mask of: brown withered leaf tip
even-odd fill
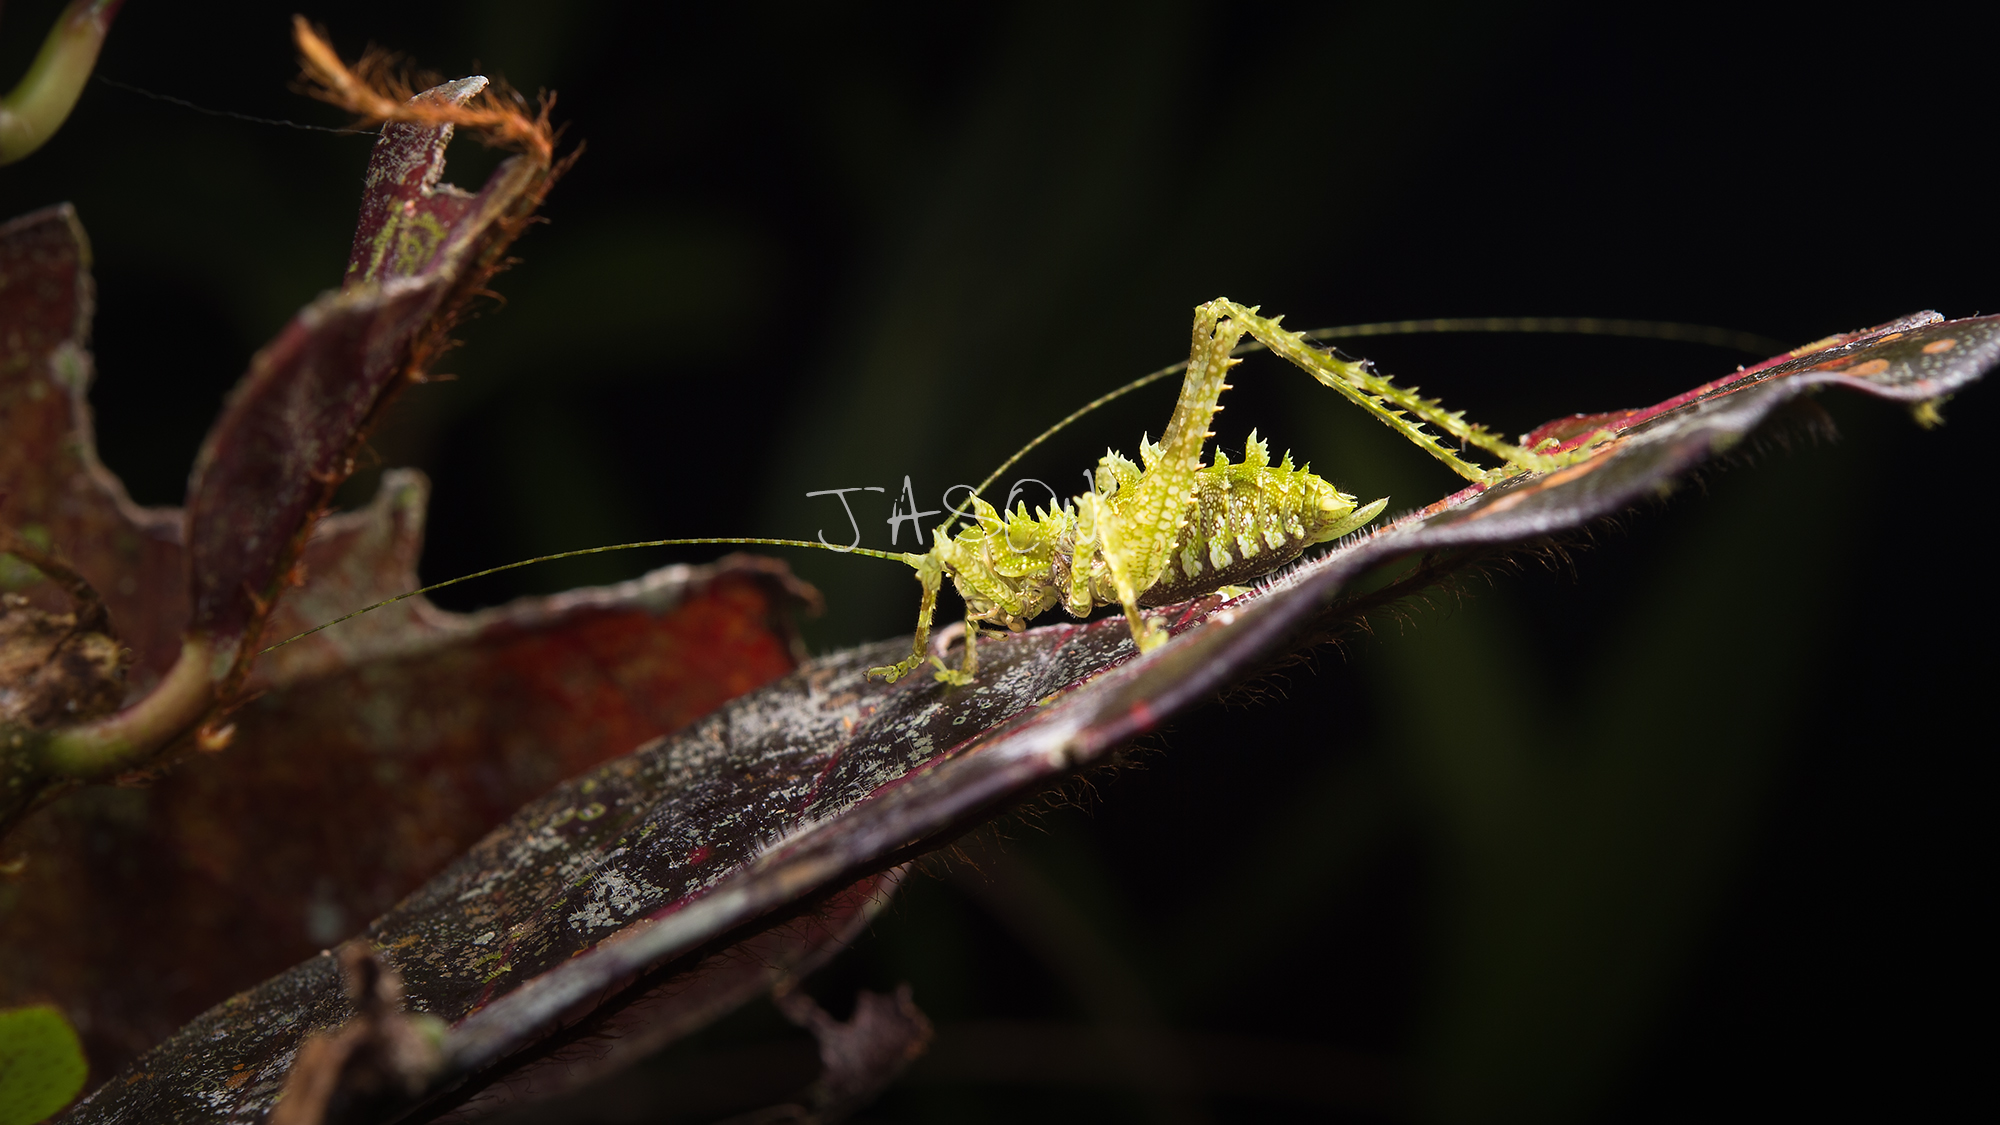
[[[903,983],[892,996],[861,990],[848,1021],[835,1020],[803,991],[785,990],[776,995],[777,1006],[792,1022],[811,1031],[818,1043],[822,1070],[811,1091],[813,1106],[808,1118],[816,1122],[840,1121],[874,1100],[926,1050],[934,1033],[931,1023],[914,1002],[910,985]]]
[[[479,77],[475,87],[444,96],[421,97],[419,89],[433,95],[454,84],[441,82],[434,76],[412,75],[393,54],[372,49],[351,68],[340,58],[323,33],[301,16],[294,16],[294,41],[299,50],[305,92],[355,115],[360,125],[404,125],[427,131],[439,127],[461,127],[475,131],[486,146],[529,154],[545,165],[552,163],[557,136],[549,121],[554,97],[544,93],[533,116],[525,111],[525,99],[504,86],[494,86]]]
[[[1657,495],[1690,469],[1737,446],[1790,401],[1830,385],[1915,404],[1957,391],[2000,362],[2000,318],[1948,322],[1928,313],[1761,364],[1615,422],[1616,437],[1588,461],[1465,491],[1333,551],[1262,590],[1227,601],[1215,595],[1166,610],[1175,641],[1139,659],[1122,620],[1047,627],[1001,638],[982,650],[980,679],[958,688],[915,677],[886,686],[864,672],[894,655],[901,640],[830,654],[660,740],[569,781],[521,810],[425,886],[369,925],[365,939],[406,978],[413,1002],[450,1023],[442,1070],[410,1105],[505,1086],[509,1075],[540,1065],[580,1026],[608,1019],[730,945],[823,908],[834,889],[939,846],[1039,789],[1100,762],[1127,740],[1349,619],[1365,601],[1342,597],[1356,578],[1403,559],[1435,574],[1483,553],[1589,523]],[[281,1070],[303,1035],[346,1018],[336,977],[310,960],[205,1013],[89,1097],[72,1120],[102,1122],[252,1118],[270,1104],[276,1081],[225,1091],[221,1076],[239,1060]]]
[[[283,1094],[269,1118],[269,1125],[315,1125],[352,1120],[368,1120],[371,1105],[420,1089],[442,1060],[439,1044],[443,1027],[433,1018],[404,1011],[402,983],[398,975],[362,946],[345,946],[339,961],[356,1014],[339,1028],[307,1038],[288,1074]]]

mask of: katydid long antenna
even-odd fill
[[[794,547],[827,550],[837,553],[865,555],[913,565],[918,556],[854,547],[837,546],[813,541],[748,537],[725,537],[721,538],[685,538],[632,542],[574,550],[539,556],[489,568],[418,588],[361,608],[275,643],[259,651],[262,655],[371,611],[468,581],[545,562],[651,547],[702,545],[756,545]]]
[[[1499,318],[1442,318],[1378,322],[1318,329],[1303,334],[1316,341],[1382,336],[1448,333],[1513,333],[1591,335],[1695,342],[1768,357],[1786,351],[1784,343],[1748,332],[1674,322],[1601,318],[1503,317]],[[805,548],[876,557],[917,566],[922,555],[832,545],[816,541],[748,537],[653,539],[559,552],[492,567],[422,587],[361,608],[261,649],[260,656],[368,612],[468,581],[545,562],[651,547],[706,545],[752,545]],[[1084,404],[1028,442],[988,475],[933,533],[947,535],[967,513],[971,502],[1029,453],[1086,415],[1128,394],[1186,370],[1186,360],[1143,375]],[[1236,348],[1231,355],[1244,355],[1269,349],[1253,341]]]
[[[1783,342],[1750,332],[1676,322],[1607,318],[1569,317],[1488,317],[1480,318],[1438,318],[1377,322],[1317,329],[1303,334],[1318,341],[1381,336],[1462,333],[1595,335],[1699,343],[1760,356],[1778,355],[1788,349]],[[946,535],[968,511],[973,499],[980,496],[1026,455],[1083,417],[1123,396],[1186,370],[1186,360],[1146,374],[1102,395],[1069,414],[1020,448],[986,477],[948,517],[941,529]],[[1263,344],[1252,340],[1231,351],[1233,357],[1269,350]]]

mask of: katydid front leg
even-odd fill
[[[922,590],[919,615],[910,656],[895,664],[870,668],[867,677],[881,676],[892,684],[927,661],[931,627],[937,599],[944,575],[944,565],[940,550],[935,545],[932,550],[922,555],[908,554],[901,557],[915,568]]]
[[[937,670],[933,675],[938,681],[956,686],[968,685],[974,680],[977,668],[977,645],[980,632],[980,622],[968,613],[964,623],[964,651],[959,669],[948,668],[941,656],[931,655],[930,660]]]

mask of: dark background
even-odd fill
[[[434,479],[427,580],[538,553],[660,535],[845,536],[839,511],[806,490],[911,482],[927,509],[1083,400],[1183,355],[1191,306],[1221,293],[1286,315],[1294,328],[1435,315],[1591,315],[1709,323],[1798,343],[1929,307],[1957,316],[1996,311],[1992,30],[1901,7],[1893,25],[1579,4],[659,6],[514,2],[307,7],[349,58],[372,40],[452,76],[475,69],[562,92],[557,116],[588,149],[498,285],[510,302],[466,326],[449,382],[414,391],[375,443],[383,465],[419,465]],[[936,1047],[868,1120],[1656,1120],[1849,1111],[1914,1118],[1983,1093],[1984,1041],[1959,1025],[1989,989],[1975,902],[1988,896],[1984,713],[1994,621],[1973,532],[1994,392],[1976,387],[1928,434],[1887,404],[1828,396],[1842,440],[1773,450],[1597,533],[1572,562],[1473,582],[1227,706],[1210,707],[1152,738],[1131,763],[918,877],[858,948],[813,985],[830,1007],[906,980],[941,1030]],[[0,178],[4,214],[72,199],[93,239],[100,290],[96,403],[103,456],[143,503],[178,503],[199,437],[251,352],[342,271],[369,139],[219,119],[94,83],[61,135]],[[1648,404],[1759,358],[1691,344],[1546,337],[1375,339],[1353,348],[1508,434],[1562,413]],[[291,93],[290,4],[131,2],[111,32],[99,73],[210,108],[338,126],[336,113]],[[1412,508],[1453,489],[1449,475],[1295,372],[1253,359],[1227,399],[1218,441],[1234,453],[1252,425],[1349,491]],[[547,1120],[704,1120],[781,1098],[812,1073],[811,1047],[761,1005]],[[830,602],[807,636],[819,651],[907,630],[916,598],[906,571],[861,558],[793,557]],[[1068,492],[1101,451],[1159,431],[1173,396],[1166,384],[1094,417],[1020,467]],[[628,576],[696,551],[552,565],[451,592],[455,608]],[[7,5],[0,74],[19,74],[57,4]],[[863,545],[887,548],[886,501],[866,494]],[[476,185],[493,158],[458,145],[452,180]]]

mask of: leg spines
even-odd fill
[[[1555,459],[1530,452],[1504,441],[1480,425],[1465,423],[1462,413],[1442,410],[1437,399],[1423,399],[1414,388],[1403,388],[1374,372],[1366,362],[1346,360],[1312,345],[1302,335],[1282,330],[1279,319],[1259,317],[1254,310],[1220,299],[1211,305],[1219,306],[1263,344],[1375,415],[1379,420],[1469,480],[1487,483],[1516,471],[1544,471],[1559,464]],[[1465,460],[1443,445],[1441,437],[1422,428],[1426,422],[1465,444],[1488,451],[1507,463],[1504,469],[1486,470]]]

